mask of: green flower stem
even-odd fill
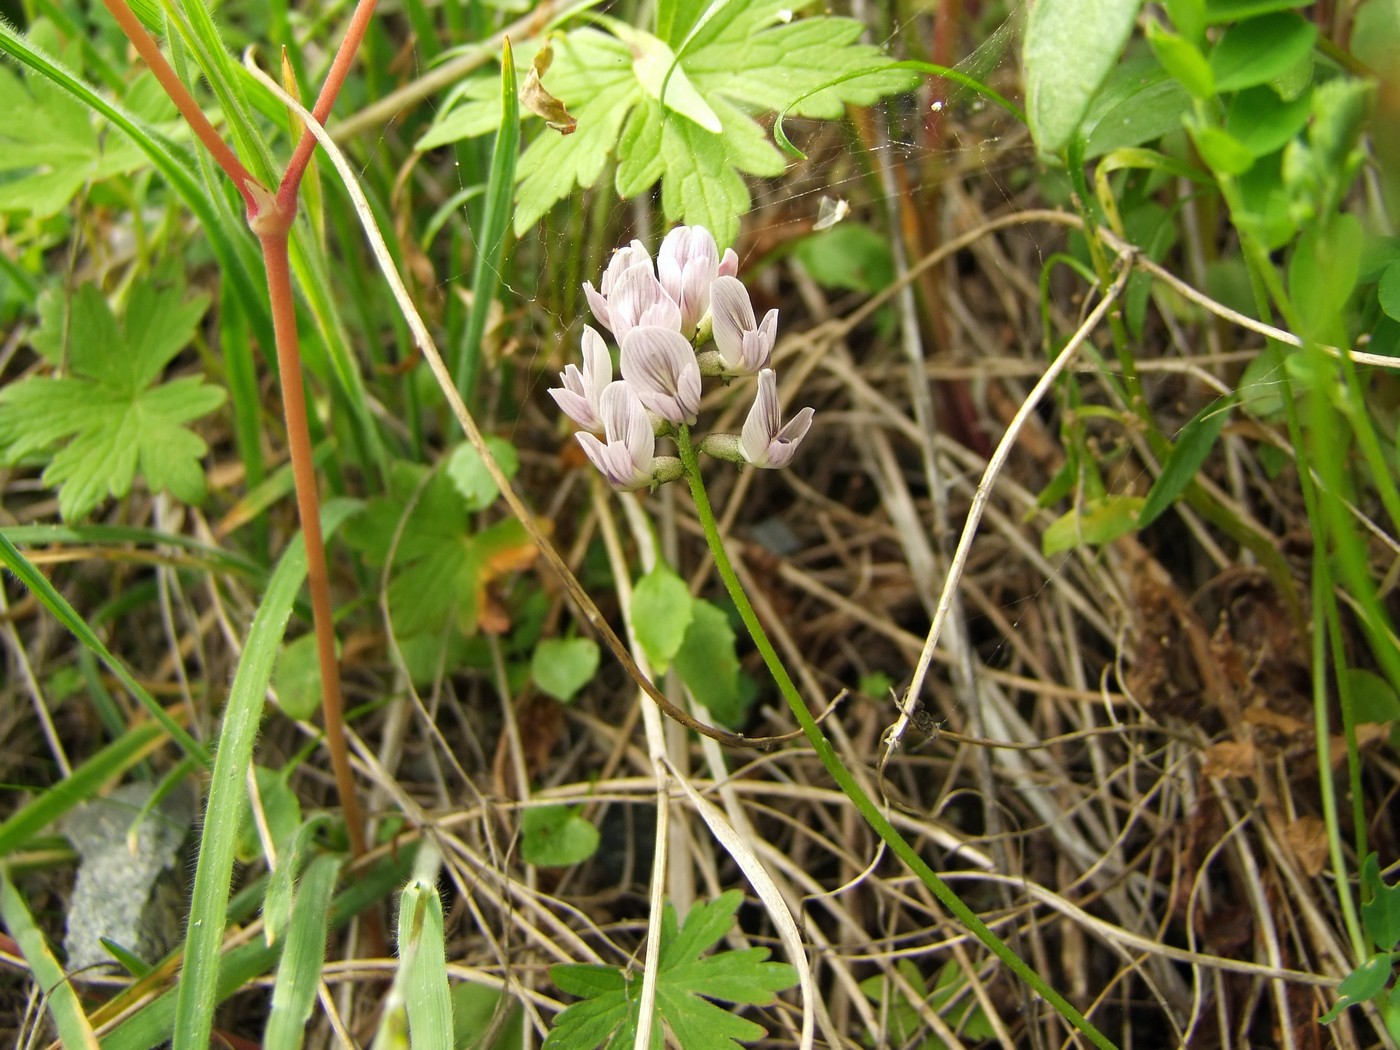
[[[1114,1044],[998,937],[929,866],[911,844],[894,827],[841,761],[786,671],[748,599],[727,556],[701,475],[697,451],[691,442],[688,428],[680,427],[676,436],[679,453],[714,563],[744,623],[788,705],[826,770],[875,832],[958,920],[1032,989],[1039,994],[1098,1048],[1112,1048]]]

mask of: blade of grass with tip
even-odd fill
[[[263,1041],[266,1050],[300,1050],[316,996],[324,963],[328,912],[342,860],[335,855],[322,854],[308,865],[297,887],[290,923],[272,994],[271,1009]]]
[[[480,353],[488,312],[500,283],[500,269],[513,200],[520,133],[519,102],[515,68],[510,41],[503,41],[502,74],[502,119],[496,136],[477,245],[472,291],[472,304],[458,353],[455,381],[464,401],[470,406],[480,369]]]
[[[453,1037],[452,1008],[445,959],[443,913],[436,883],[416,879],[402,893],[399,921],[399,941],[411,1043],[416,1050],[451,1050]]]
[[[337,928],[367,908],[381,901],[408,876],[416,851],[416,844],[408,844],[396,857],[386,858],[362,876],[357,875],[336,898],[330,910],[330,925]],[[102,1037],[103,1050],[147,1050],[170,1040],[175,1024],[178,990],[171,988],[127,1017],[113,1030]],[[220,958],[218,977],[209,1010],[270,969],[278,959],[281,948],[267,946],[260,941],[253,941],[230,950]],[[134,986],[94,1012],[94,1023],[116,1016],[129,1008],[152,989]]]
[[[22,897],[4,872],[0,869],[0,917],[18,944],[36,982],[44,993],[62,1046],[95,1050],[99,1045],[91,1025],[78,1000],[75,990],[51,951],[43,934],[35,923]]]
[[[0,531],[0,562],[14,574],[66,629],[85,646],[96,654],[129,692],[185,751],[208,769],[211,763],[208,753],[135,679],[121,662],[110,652],[85,621],[49,581],[10,541],[4,533]]]

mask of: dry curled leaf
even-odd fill
[[[562,102],[543,87],[541,79],[552,63],[553,57],[552,45],[546,44],[536,55],[520,91],[520,100],[529,111],[545,119],[548,126],[562,135],[570,135],[576,130],[577,122]]]
[[[1317,876],[1322,870],[1327,857],[1328,844],[1325,824],[1321,819],[1311,816],[1303,816],[1287,825],[1284,838],[1297,859],[1300,867],[1308,876]]]
[[[1206,748],[1202,771],[1206,776],[1223,778],[1252,776],[1254,772],[1255,747],[1252,741],[1223,741]]]

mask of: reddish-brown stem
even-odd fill
[[[345,819],[352,855],[359,858],[365,852],[364,827],[348,755],[325,549],[320,523],[317,484],[305,407],[286,228],[258,232],[265,262],[281,380],[283,406],[298,509],[306,552],[309,584],[323,692],[322,700],[327,744]]]
[[[166,59],[155,41],[123,0],[104,0],[105,5],[196,135],[231,180],[243,198],[249,215],[258,215],[259,203],[249,186],[257,182],[237,156],[225,143]]]
[[[238,189],[245,201],[249,223],[261,245],[267,278],[298,511],[307,558],[308,577],[322,686],[326,741],[343,810],[352,855],[358,859],[366,853],[365,831],[348,754],[325,546],[320,524],[317,484],[306,415],[289,256],[289,236],[296,213],[298,188],[316,142],[309,132],[304,135],[288,165],[276,196],[258,183],[219,136],[151,38],[123,0],[103,0],[193,130]],[[314,108],[318,121],[324,122],[339,92],[374,11],[375,0],[360,0]],[[383,931],[376,914],[370,914],[366,928],[374,953],[383,954]]]
[[[360,0],[352,16],[312,111],[317,122],[324,125],[347,76],[373,15],[377,0]],[[290,209],[296,198],[301,180],[309,164],[316,145],[315,136],[308,130],[304,130],[287,166],[277,195],[282,207]]]

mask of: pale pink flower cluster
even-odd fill
[[[548,390],[562,411],[582,429],[576,436],[588,457],[614,487],[627,490],[653,486],[679,477],[683,471],[676,456],[656,456],[655,439],[697,422],[702,376],[736,377],[757,375],[759,391],[740,435],[711,434],[698,446],[717,458],[769,468],[785,467],[812,423],[813,409],[805,408],[785,425],[781,424],[775,373],[768,365],[776,338],[777,309],[771,310],[758,322],[746,287],[736,278],[738,259],[730,248],[720,255],[714,237],[702,226],[681,226],[666,235],[655,261],[637,239],[614,253],[596,290],[590,281],[582,286],[595,319],[612,334],[619,348],[621,379],[613,379],[612,356],[600,332],[586,325],[582,339],[583,366],[569,364],[560,375],[562,386]],[[715,349],[696,351],[712,340]]]

